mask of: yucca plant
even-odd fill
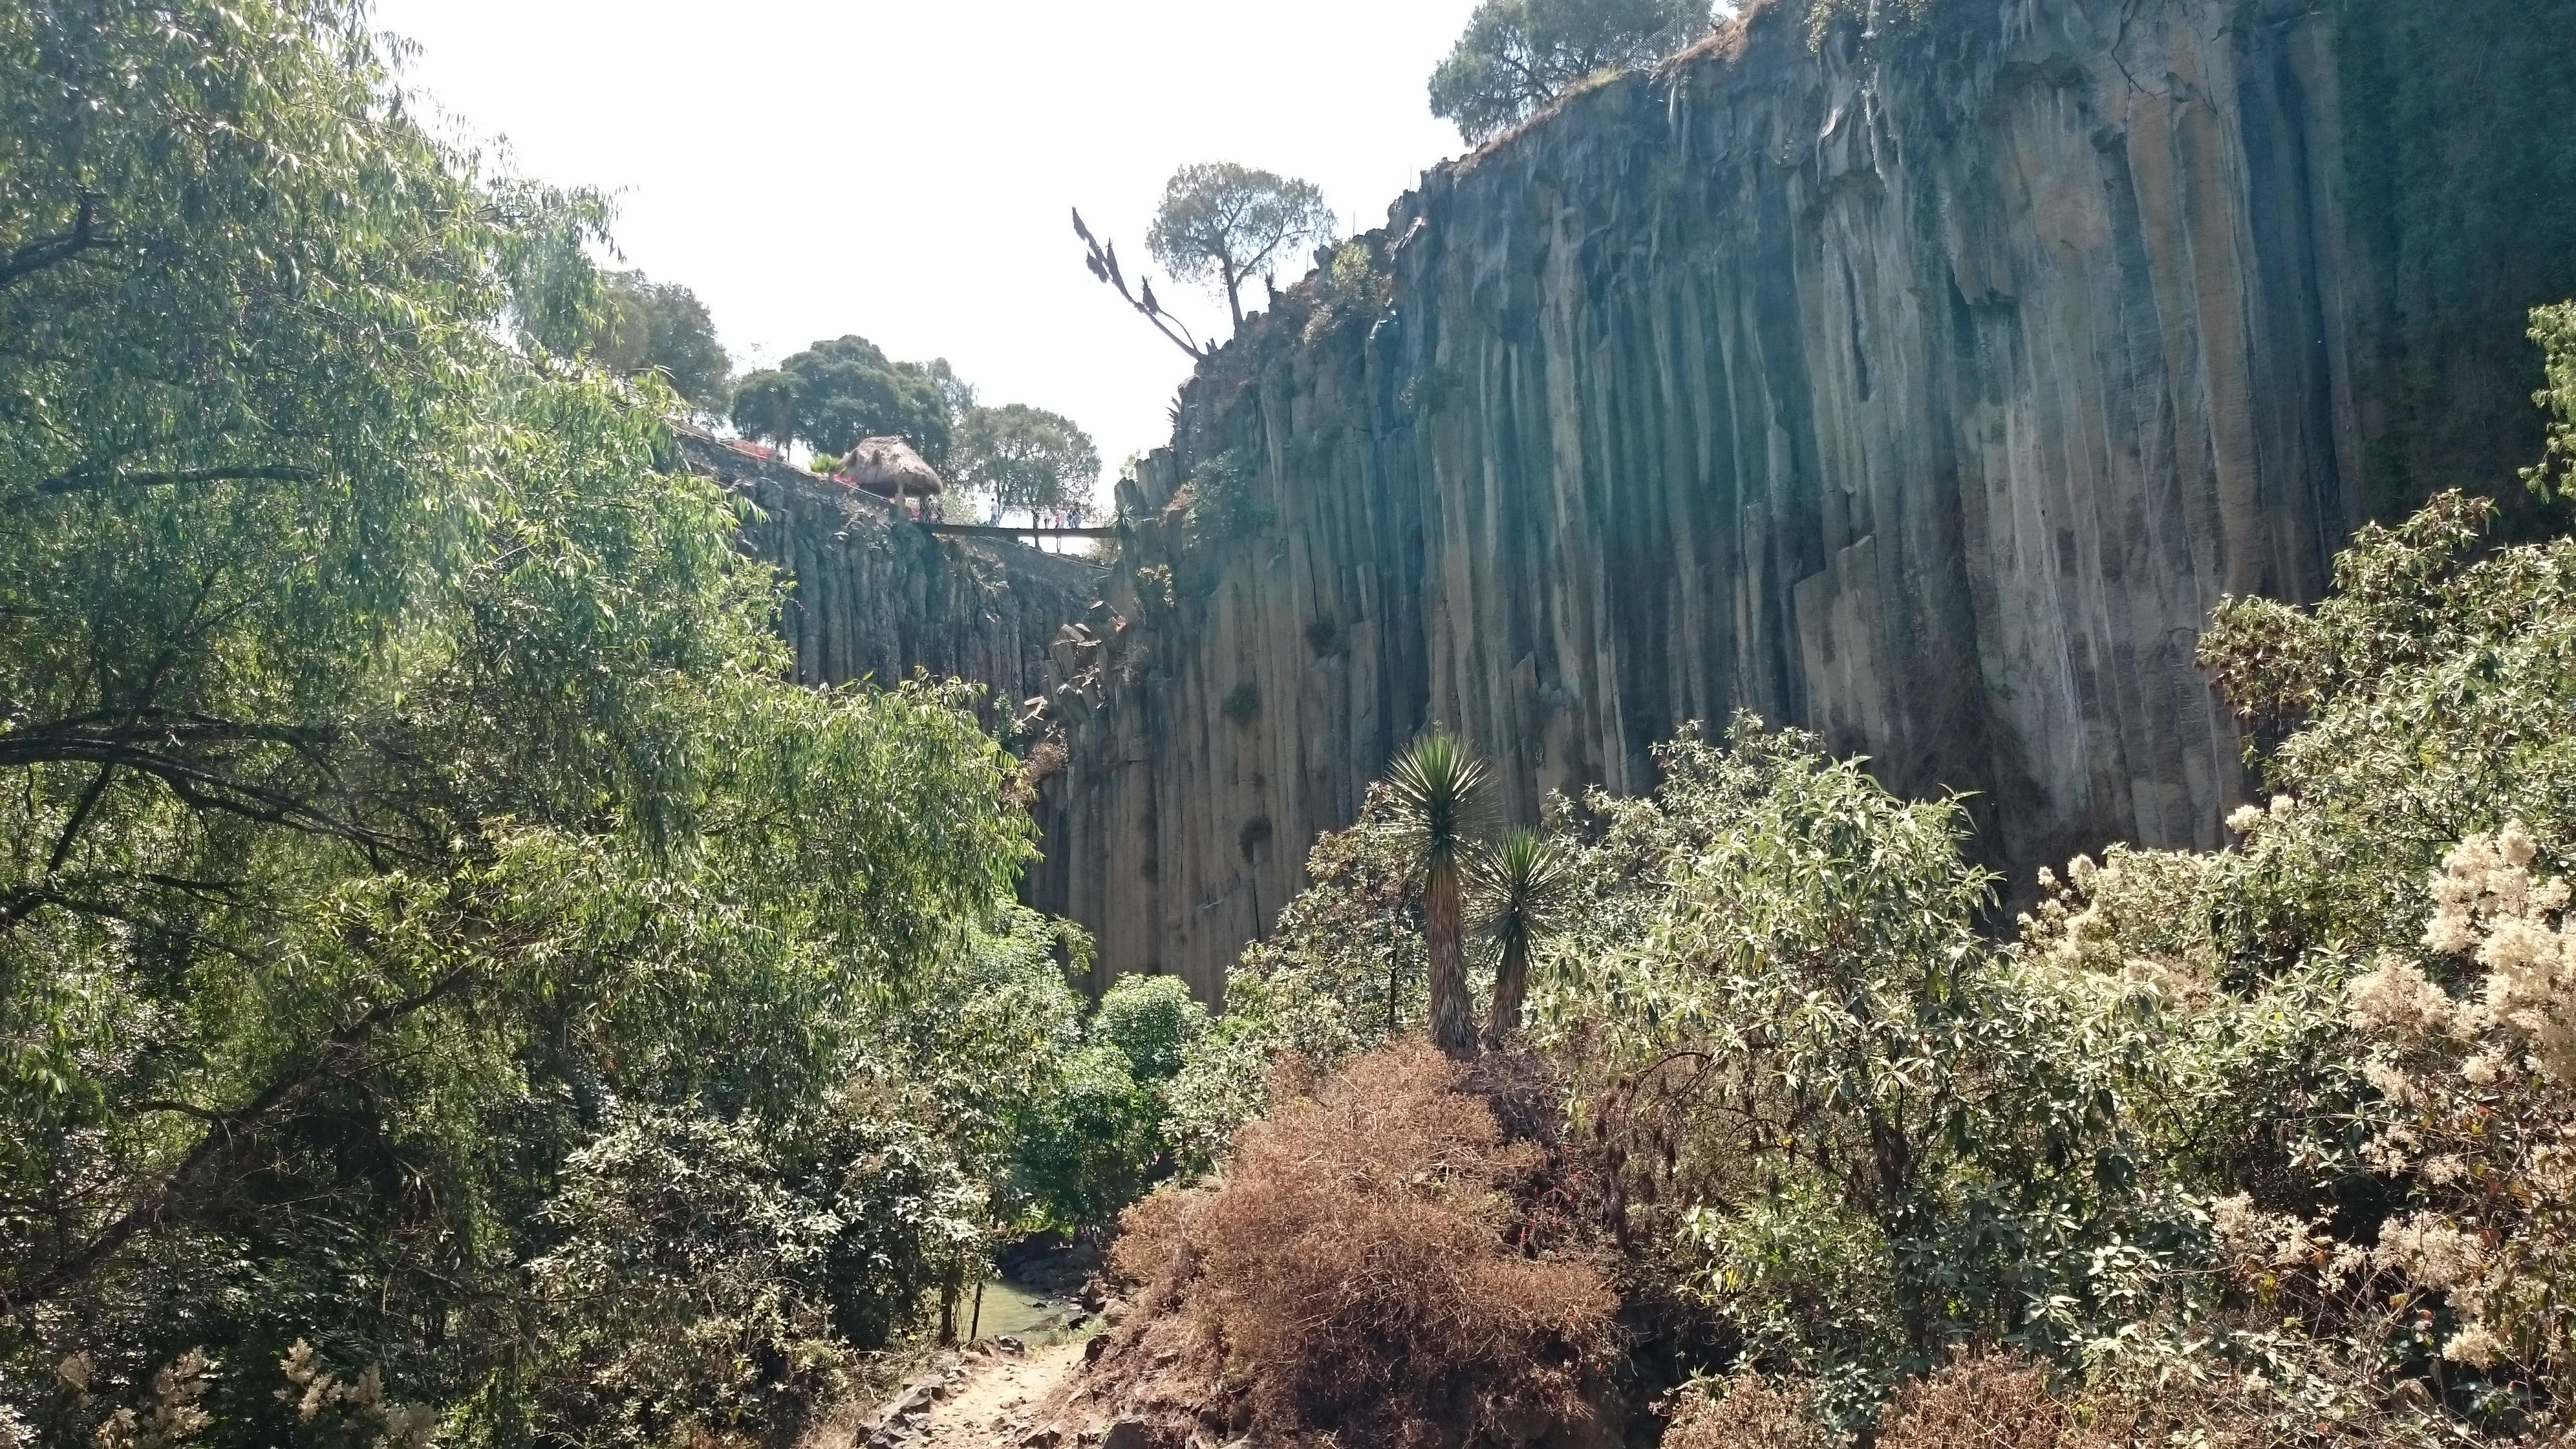
[[[1482,932],[1501,947],[1487,1036],[1489,1043],[1498,1044],[1519,1027],[1526,994],[1532,947],[1550,926],[1568,885],[1568,872],[1560,853],[1535,830],[1517,827],[1506,834],[1497,846],[1479,853],[1474,860],[1475,882],[1481,900]]]
[[[1460,873],[1482,815],[1490,772],[1457,737],[1436,726],[1396,760],[1387,777],[1388,788],[1399,803],[1422,870],[1431,1036],[1437,1047],[1453,1056],[1473,1055],[1478,1045],[1465,971]]]

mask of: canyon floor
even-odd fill
[[[1076,1339],[1031,1349],[1022,1355],[1003,1354],[967,1361],[965,1374],[950,1387],[947,1397],[932,1402],[921,1431],[906,1442],[920,1449],[986,1449],[986,1445],[1018,1448],[1047,1417],[1046,1407],[1062,1397],[1057,1391],[1084,1361],[1084,1340]]]

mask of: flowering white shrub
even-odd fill
[[[2566,1321],[2576,1250],[2564,1204],[2576,1175],[2568,1144],[2576,1138],[2576,937],[2568,929],[2569,883],[2536,871],[2544,846],[2529,828],[2518,822],[2462,839],[2427,882],[2431,909],[2420,940],[2432,967],[2388,952],[2346,988],[2346,1017],[2375,1044],[2369,1074],[2388,1110],[2365,1151],[2382,1172],[2408,1185],[2420,1208],[2382,1224],[2370,1263],[2441,1303],[2444,1358],[2495,1374],[2553,1379],[2569,1369]],[[2457,981],[2457,993],[2435,980],[2434,970]]]

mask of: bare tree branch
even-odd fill
[[[126,472],[110,469],[83,469],[63,473],[41,480],[28,492],[10,500],[10,507],[22,509],[46,498],[102,491],[120,485],[145,488],[174,488],[229,481],[261,481],[307,483],[317,481],[320,475],[312,469],[282,465],[240,465],[193,469]]]
[[[84,192],[80,198],[74,224],[68,232],[42,238],[15,249],[0,261],[0,290],[4,290],[26,276],[72,259],[108,241],[95,228],[97,194]]]
[[[1085,264],[1096,278],[1112,286],[1127,303],[1154,324],[1159,331],[1195,361],[1214,349],[1212,345],[1203,350],[1188,333],[1187,327],[1152,300],[1150,284],[1146,285],[1144,301],[1130,292],[1115,259],[1114,244],[1105,249],[1091,234],[1075,209],[1073,213],[1074,229],[1089,249]],[[1173,329],[1174,325],[1182,328],[1178,334]]]
[[[343,1064],[378,1031],[472,985],[471,967],[458,967],[416,995],[384,1003],[334,1031],[306,1061],[278,1077],[246,1104],[227,1113],[156,1099],[137,1104],[137,1110],[176,1112],[206,1120],[209,1127],[174,1169],[75,1252],[34,1277],[15,1294],[0,1292],[0,1317],[16,1316],[59,1295],[93,1274],[134,1237],[163,1225],[183,1198],[220,1159],[225,1149],[307,1088]]]

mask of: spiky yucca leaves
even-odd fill
[[[1451,1056],[1473,1055],[1478,1042],[1465,974],[1459,870],[1482,819],[1490,773],[1459,738],[1436,726],[1394,762],[1385,782],[1401,806],[1423,870],[1423,906],[1429,970],[1430,1024],[1433,1042]]]
[[[1533,944],[1549,927],[1570,883],[1562,855],[1535,830],[1515,827],[1494,847],[1476,854],[1471,868],[1480,902],[1483,932],[1501,948],[1487,1037],[1497,1045],[1520,1026]]]

